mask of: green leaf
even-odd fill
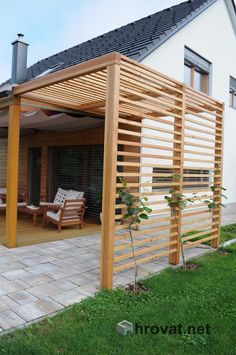
[[[142,208],[144,212],[145,210],[147,213],[151,213],[152,211],[152,209],[146,206],[145,206]]]
[[[228,190],[227,189],[221,186],[220,189],[224,191]]]
[[[209,203],[208,206],[209,209],[215,209],[217,207],[215,203],[213,202],[211,203]]]
[[[129,214],[125,214],[123,218],[124,219],[129,219],[131,216]]]
[[[181,175],[176,173],[177,174],[173,174],[172,177],[175,179],[180,179],[181,177]]]
[[[144,219],[146,219],[147,221],[148,217],[146,214],[142,213],[139,215],[139,218]]]
[[[137,215],[139,213],[139,209],[135,208],[128,208],[128,213],[133,216],[133,215]]]

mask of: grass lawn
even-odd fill
[[[232,224],[228,225],[221,227],[221,242],[223,242],[234,239],[236,238],[236,224]]]
[[[33,325],[23,330],[19,330],[0,338],[0,353],[7,354],[43,354],[104,354],[158,354],[163,355],[182,354],[228,354],[236,354],[236,243],[226,249],[230,252],[228,256],[215,253],[207,254],[196,261],[201,265],[197,271],[184,271],[180,269],[169,269],[157,276],[151,277],[145,281],[145,285],[151,289],[147,292],[137,295],[131,294],[122,289],[100,292],[96,297],[88,299],[79,304],[74,306],[55,317]],[[149,330],[147,335],[133,333],[126,336],[118,335],[115,330],[116,324],[124,319],[141,325],[165,327],[182,324],[185,329],[188,325],[201,326],[210,325],[209,334],[151,334]],[[231,234],[231,239],[236,237],[236,224],[234,228],[224,227],[222,231],[226,240]],[[155,332],[157,328],[152,328]]]

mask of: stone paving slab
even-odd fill
[[[52,299],[48,297],[45,297],[41,299],[36,301],[27,303],[22,305],[20,305],[14,308],[13,309],[18,316],[22,318],[25,322],[34,320],[50,314],[64,308],[61,304],[56,302]],[[0,319],[0,325],[1,323],[1,317]]]
[[[18,315],[12,310],[9,309],[0,313],[0,325],[3,330],[8,330],[12,328],[14,328],[25,323],[25,319],[22,318]]]
[[[99,290],[100,246],[100,235],[96,233],[93,235],[21,247],[14,249],[8,249],[0,244],[0,333],[18,327],[24,326],[43,317],[48,316],[68,306],[78,302],[87,297],[92,296]],[[170,267],[167,256],[139,266],[139,278],[144,278],[149,276],[154,273],[158,273],[166,268]],[[134,272],[131,268],[114,275],[114,287],[124,285],[133,282]],[[222,224],[231,223],[236,223],[236,204],[231,204],[228,209],[223,209],[223,215]],[[187,259],[198,256],[210,251],[210,247],[204,245],[184,251]]]

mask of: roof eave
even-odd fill
[[[6,90],[2,91],[0,93],[0,98],[4,98],[8,97],[12,95],[12,91]]]
[[[155,50],[165,42],[193,20],[196,18],[209,7],[217,1],[218,0],[208,0],[206,3],[196,10],[197,14],[192,13],[192,14],[187,16],[187,17],[166,33],[160,39],[156,40],[154,45],[152,49],[144,52],[140,54],[140,56],[137,60],[141,62]]]
[[[224,0],[225,4],[229,14],[235,34],[236,34],[236,6],[234,0],[228,1],[230,0]]]

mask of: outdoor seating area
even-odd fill
[[[58,226],[58,232],[61,232],[61,228],[64,226],[77,225],[82,229],[83,222],[86,206],[86,199],[82,197],[84,196],[84,192],[80,192],[72,190],[66,190],[58,187],[58,190],[53,201],[54,202],[43,202],[39,201],[39,205],[28,204],[28,201],[24,202],[18,202],[17,206],[18,213],[22,214],[31,215],[33,220],[33,225],[36,226],[37,224],[37,216],[43,216],[43,227],[45,228],[47,223],[50,222]],[[1,199],[0,208],[1,212],[6,210],[6,188],[0,189],[1,195],[0,193]]]
[[[90,220],[84,220],[83,227],[81,230],[78,225],[71,225],[71,226],[62,228],[61,233],[57,233],[57,226],[53,224],[48,224],[46,228],[43,228],[43,215],[37,217],[37,223],[35,226],[32,222],[32,216],[18,212],[18,219],[17,228],[18,232],[17,237],[17,247],[28,245],[32,245],[61,240],[73,238],[78,238],[84,236],[88,236],[95,233],[97,234],[101,232],[101,224]],[[0,215],[0,244],[4,245],[6,244],[5,235],[6,224],[5,219],[5,214],[1,210]]]
[[[38,206],[28,204],[28,201],[24,202],[18,202],[17,206],[18,216],[18,227],[19,245],[24,245],[29,243],[33,244],[46,241],[54,240],[58,239],[55,234],[56,229],[51,226],[56,225],[58,232],[62,233],[62,227],[70,227],[65,229],[60,239],[78,236],[78,228],[81,229],[84,224],[87,230],[88,231],[99,231],[99,223],[91,221],[87,222],[84,221],[84,216],[86,209],[86,199],[83,197],[85,193],[73,190],[66,190],[59,187],[52,203],[50,202],[41,201]],[[4,242],[5,221],[6,201],[6,188],[0,188],[0,194],[1,198],[0,209],[1,213],[0,218],[1,231],[0,236],[0,244]],[[24,237],[23,233],[29,232],[31,229],[31,234],[30,238]],[[46,233],[48,237],[37,237],[38,232],[42,235]],[[29,225],[32,223],[33,226],[38,228],[33,228]],[[69,229],[73,227],[71,231]]]

